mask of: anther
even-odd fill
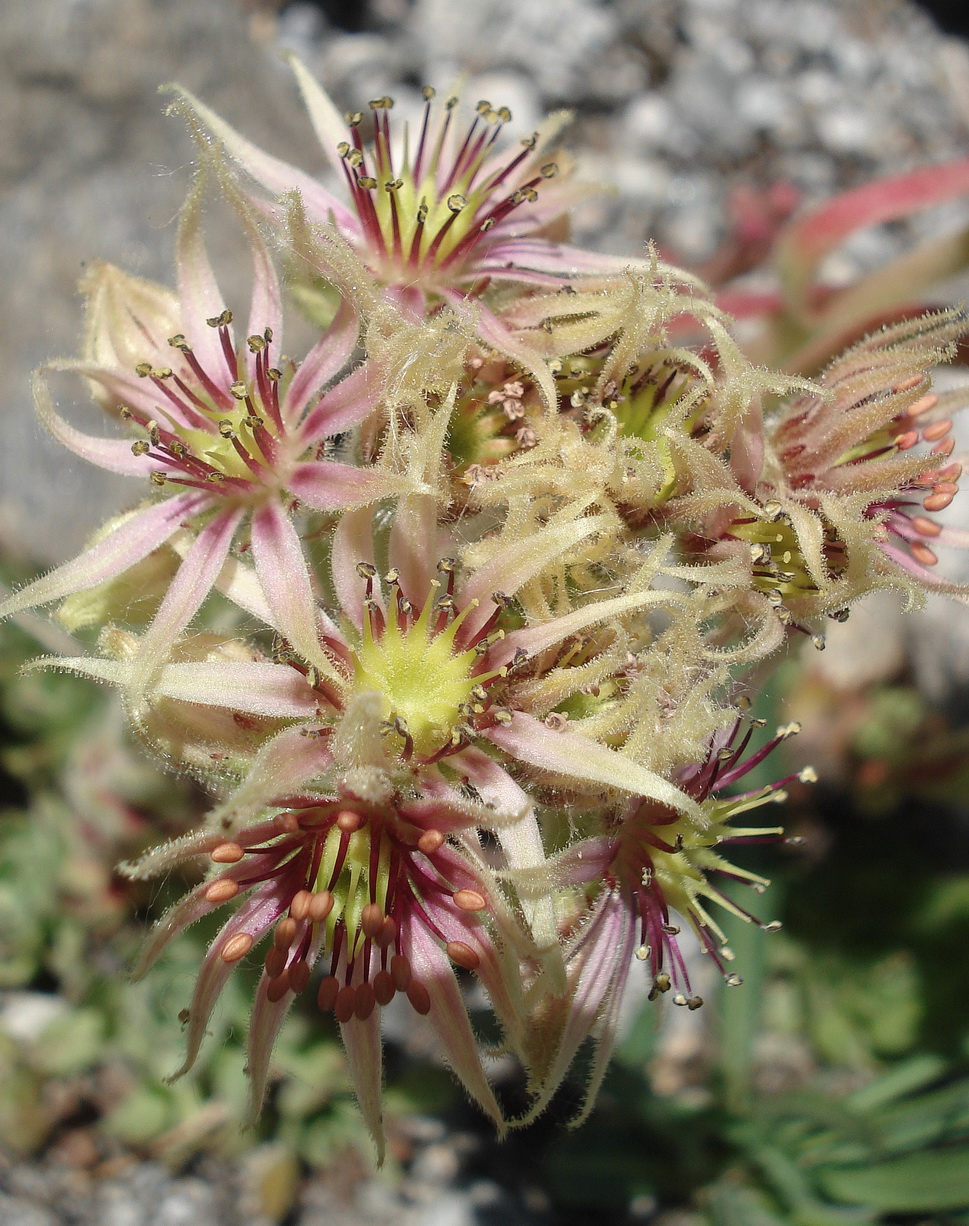
[[[167,339],[168,345],[184,353],[191,351],[184,334],[177,334]]]
[[[447,198],[446,204],[448,209],[453,213],[458,213],[466,206],[467,202],[466,198],[459,193],[454,193]]]
[[[270,1003],[276,1003],[281,1000],[292,987],[289,974],[284,970],[277,976],[272,978],[267,986],[266,993],[267,998]]]
[[[434,829],[430,829],[423,833],[417,842],[417,848],[426,855],[430,855],[437,851],[445,842],[445,836],[441,831]]]
[[[375,942],[380,949],[387,949],[394,943],[397,933],[397,924],[391,917],[387,916],[383,920],[380,930],[376,935]]]
[[[430,1012],[431,1004],[429,993],[423,983],[412,979],[406,990],[406,994],[410,1003],[417,1013],[425,1016]]]
[[[486,907],[486,899],[478,892],[471,889],[459,889],[453,896],[453,901],[458,908],[469,912],[474,912],[482,910]]]
[[[355,1016],[362,1021],[366,1021],[372,1014],[376,1004],[376,995],[374,987],[366,982],[359,985],[356,990],[355,1007]]]
[[[297,934],[299,926],[297,921],[291,915],[280,920],[276,926],[273,937],[274,946],[281,949],[289,949]]]
[[[421,95],[424,101],[431,101],[436,95],[436,91],[433,86],[425,85],[421,87]]]
[[[143,378],[151,375],[152,371],[152,367],[150,362],[140,362],[135,367],[136,374]]]
[[[240,380],[231,384],[229,390],[234,399],[240,401],[244,401],[249,393],[245,383]]]
[[[931,494],[924,499],[922,504],[925,509],[931,512],[935,512],[947,509],[955,496],[951,493],[944,492]],[[924,528],[918,528],[926,535],[936,536],[941,532],[941,527],[938,525],[919,517],[918,524],[931,523],[934,531],[925,532]],[[917,522],[913,520],[913,525]]]
[[[241,891],[237,882],[228,878],[224,878],[211,883],[204,892],[205,899],[210,903],[217,904],[231,900]]]
[[[376,577],[377,573],[376,567],[371,564],[364,562],[359,562],[356,566],[356,571],[359,577],[363,579],[372,579]]]
[[[247,932],[241,932],[228,939],[223,946],[220,952],[220,957],[227,965],[239,961],[252,949],[254,942],[253,936]]]
[[[356,1001],[356,990],[350,986],[345,986],[338,991],[334,1005],[334,1011],[338,1022],[345,1025],[354,1016]]]
[[[948,434],[952,427],[952,421],[948,419],[944,419],[922,429],[922,436],[926,441],[935,442],[944,437]]]
[[[687,999],[686,1003],[687,1007],[690,1011],[694,1011],[703,1006],[703,998],[698,996],[694,996]]]
[[[378,186],[377,181],[373,176],[358,176],[356,181],[358,186],[366,190],[374,189]]]
[[[292,964],[288,971],[290,987],[294,993],[300,993],[304,991],[308,984],[310,977],[310,969],[306,960],[300,959]]]
[[[806,784],[810,784],[817,783],[819,778],[815,769],[811,766],[806,766],[799,771],[798,776],[799,781]]]
[[[225,439],[231,439],[235,437],[235,431],[232,422],[226,419],[218,421],[218,431],[221,437]]]
[[[312,894],[308,907],[308,917],[312,922],[320,923],[326,920],[333,908],[335,900],[331,892],[325,889],[317,893]]]
[[[910,542],[910,551],[913,557],[920,565],[928,567],[934,566],[938,561],[937,555],[929,548],[921,542]]]
[[[396,954],[391,958],[390,973],[397,991],[406,991],[412,979],[412,973],[409,961],[404,955]]]
[[[727,986],[736,987],[742,985],[743,981],[742,977],[735,973],[731,973],[725,977],[725,982]]]
[[[278,979],[284,971],[288,957],[288,949],[283,949],[274,945],[266,952],[265,963],[266,975],[272,980]]]
[[[290,916],[295,922],[302,923],[308,918],[310,906],[314,895],[307,889],[301,889],[294,896],[291,902],[289,910]]]
[[[214,848],[210,853],[210,857],[213,862],[223,864],[229,864],[236,863],[243,858],[244,852],[243,848],[237,842],[225,842]]]
[[[217,328],[227,326],[233,321],[233,314],[231,310],[225,309],[221,314],[216,317],[209,318],[205,321],[209,327]]]
[[[331,975],[324,978],[320,983],[317,996],[317,1004],[321,1011],[328,1012],[333,1010],[340,987],[339,982],[335,976]]]
[[[376,1001],[379,1005],[384,1006],[390,1003],[396,993],[396,988],[392,977],[389,972],[382,970],[375,975],[373,982],[373,988]]]
[[[363,823],[363,819],[359,813],[347,810],[340,813],[336,819],[336,826],[344,833],[351,834],[358,830]]]
[[[266,346],[266,341],[264,337],[257,334],[248,336],[246,342],[249,349],[253,353],[260,353]]]
[[[131,450],[134,455],[139,457],[147,454],[150,450],[150,444],[144,440],[137,440],[131,444]]]
[[[448,957],[457,965],[472,972],[480,966],[480,958],[476,951],[464,942],[456,941],[447,942],[445,951]]]
[[[383,925],[384,915],[379,903],[373,902],[367,904],[363,909],[361,915],[361,928],[367,937],[373,939],[378,935]]]
[[[540,173],[544,178],[549,179],[558,174],[558,167],[556,163],[550,162],[541,167]]]

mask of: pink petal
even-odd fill
[[[438,542],[439,533],[436,502],[430,495],[417,495],[400,499],[392,522],[388,552],[391,567],[400,572],[402,592],[419,610],[434,593],[430,584],[437,576],[437,565],[441,558]]]
[[[471,1027],[465,1003],[450,962],[434,937],[415,921],[408,932],[409,939],[405,946],[415,977],[424,984],[430,997],[431,1007],[428,1018],[440,1041],[445,1058],[468,1092],[494,1121],[499,1130],[504,1129],[504,1119],[483,1070],[477,1042]]]
[[[334,535],[331,557],[331,577],[339,604],[358,631],[362,631],[364,620],[365,583],[357,571],[358,564],[374,566],[373,515],[372,510],[358,510],[343,514]],[[376,590],[373,597],[378,598]]]
[[[509,725],[497,725],[487,731],[487,738],[514,758],[551,773],[622,790],[634,795],[649,797],[678,811],[693,815],[698,813],[697,803],[671,783],[628,757],[579,733],[548,729],[543,722],[521,712],[515,712]]]
[[[289,795],[329,769],[333,760],[325,739],[312,735],[312,731],[301,727],[286,728],[260,747],[242,783],[210,816],[210,824],[229,836],[233,831],[243,827],[275,800]]]
[[[388,477],[385,473],[332,461],[306,461],[296,465],[288,482],[289,490],[305,505],[319,511],[336,511],[368,504],[388,494]]]
[[[227,151],[251,177],[277,197],[296,190],[302,196],[307,212],[317,220],[324,221],[332,216],[338,226],[352,235],[359,234],[360,220],[340,200],[325,189],[315,179],[291,165],[264,152],[237,132],[214,112],[185,90],[178,89],[179,93],[224,146]]]
[[[318,631],[317,604],[312,590],[309,570],[295,529],[277,500],[271,498],[254,512],[252,520],[252,549],[257,575],[273,615],[273,622],[297,652],[312,664],[327,666],[321,651]]]
[[[164,665],[152,688],[154,695],[176,700],[227,708],[247,714],[275,718],[313,718],[318,712],[318,700],[303,676],[289,665],[257,661],[248,663],[226,662],[175,663]]]
[[[176,266],[178,287],[185,336],[199,360],[219,387],[227,388],[239,375],[229,374],[217,329],[208,325],[205,320],[220,315],[227,305],[215,278],[202,238],[201,221],[203,182],[199,175],[181,211],[176,248]]]
[[[364,1022],[355,1017],[340,1027],[354,1089],[364,1120],[377,1149],[378,1165],[382,1165],[385,1154],[385,1141],[382,1112],[382,1065],[381,1010],[377,1007]]]
[[[353,353],[359,332],[359,320],[352,304],[344,300],[329,328],[301,362],[286,392],[282,407],[282,415],[285,422],[298,422],[304,407],[348,362]],[[335,427],[318,430],[324,437],[346,428],[334,413]],[[317,436],[315,430],[307,437],[311,440]],[[316,413],[322,412],[322,404]]]
[[[36,372],[33,381],[34,400],[40,421],[51,435],[76,455],[108,471],[134,476],[147,477],[158,465],[146,457],[133,455],[130,441],[124,439],[96,438],[75,429],[57,413],[44,376],[45,370],[58,369],[53,365]]]
[[[244,513],[242,508],[221,511],[200,531],[169,587],[154,619],[141,639],[137,655],[132,662],[128,677],[128,694],[131,701],[137,704],[156,669],[167,657],[177,637],[189,623],[211,591],[227,557],[238,525]]]
[[[106,537],[71,561],[59,567],[24,587],[0,604],[0,618],[59,599],[72,593],[88,589],[118,576],[163,544],[192,516],[202,510],[209,500],[209,495],[192,492],[180,495],[150,506],[127,519]]]
[[[300,436],[311,442],[320,441],[357,425],[369,416],[376,406],[376,395],[371,387],[372,371],[365,365],[354,371],[325,394],[304,420],[300,429]]]

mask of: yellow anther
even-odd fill
[[[466,198],[459,193],[455,193],[448,197],[446,203],[449,210],[453,213],[458,213],[466,206],[467,202]]]

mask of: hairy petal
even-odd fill
[[[86,590],[116,577],[162,545],[182,526],[183,522],[201,510],[209,500],[209,495],[194,493],[179,495],[136,512],[95,545],[81,553],[78,557],[25,586],[0,604],[0,618],[57,600],[74,592]]]

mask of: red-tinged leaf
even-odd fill
[[[809,308],[810,283],[818,266],[825,256],[856,230],[903,218],[921,210],[969,193],[969,158],[944,164],[922,168],[902,175],[875,181],[844,193],[796,221],[786,229],[777,247],[777,262],[788,307],[795,315],[803,315]]]

